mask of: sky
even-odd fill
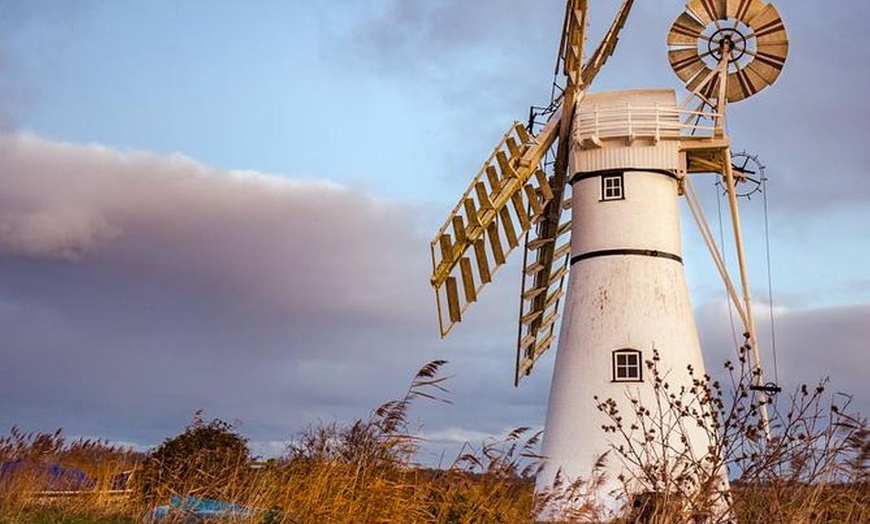
[[[548,103],[564,5],[561,1],[476,0],[186,1],[0,0],[0,430],[47,431],[62,428],[67,435],[102,438],[146,449],[181,431],[196,412],[234,422],[261,455],[279,454],[284,444],[307,425],[365,417],[381,402],[403,395],[417,368],[434,359],[446,359],[450,403],[424,403],[414,407],[411,424],[428,442],[423,460],[442,461],[445,451],[523,426],[542,427],[553,359],[551,351],[519,389],[512,386],[519,287],[519,261],[510,262],[450,337],[439,340],[427,243],[501,135],[514,120],[526,121],[529,106]],[[759,154],[769,179],[766,192],[741,203],[761,344],[769,372],[787,389],[829,377],[831,391],[850,393],[856,410],[870,412],[867,353],[870,330],[870,155],[863,126],[870,116],[866,92],[870,4],[860,0],[837,0],[835,9],[812,2],[778,1],[791,41],[789,58],[777,84],[729,108],[728,130],[735,150]],[[638,0],[616,50],[591,89],[682,88],[668,65],[665,37],[683,2]],[[716,370],[735,351],[723,286],[692,222],[683,220],[684,260],[708,368]],[[602,36],[619,2],[591,2],[591,42]],[[717,231],[717,190],[710,176],[694,181]]]

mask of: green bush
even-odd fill
[[[248,475],[251,460],[247,440],[239,435],[231,424],[218,419],[205,423],[198,412],[189,426],[180,434],[166,440],[147,456],[141,467],[134,475],[134,488],[145,502],[150,503],[166,501],[171,495],[193,496],[226,500],[235,498],[243,488],[244,482]]]

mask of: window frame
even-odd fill
[[[624,173],[620,172],[621,173],[611,173],[601,175],[601,197],[600,201],[608,201],[625,200],[625,188]],[[613,180],[618,182],[614,185],[608,188],[608,182]],[[618,194],[608,194],[608,190],[614,193],[618,191]]]
[[[624,348],[612,351],[612,382],[625,383],[634,383],[643,382],[643,366],[642,351],[629,348]],[[623,364],[619,364],[619,357],[635,357],[636,362],[632,363],[628,362],[628,358]],[[619,368],[626,369],[626,376],[619,377]],[[636,369],[636,375],[630,372]]]

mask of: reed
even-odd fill
[[[265,461],[255,461],[237,428],[218,419],[206,421],[199,412],[185,429],[144,456],[99,440],[66,440],[62,433],[24,433],[15,428],[0,438],[0,461],[33,465],[0,479],[0,524],[119,524],[153,520],[153,506],[191,496],[232,502],[251,510],[226,520],[268,524],[389,523],[423,524],[533,523],[543,507],[565,506],[562,522],[601,522],[603,511],[585,502],[584,493],[597,479],[556,485],[550,492],[534,494],[534,478],[542,459],[536,452],[540,435],[522,426],[503,438],[467,446],[447,469],[430,469],[416,462],[422,442],[409,427],[409,411],[417,401],[445,401],[444,361],[434,361],[421,368],[402,397],[375,408],[368,416],[350,422],[312,425],[295,436],[283,456]],[[758,415],[759,399],[749,387],[753,376],[742,361],[727,365],[730,383],[720,384],[707,377],[695,377],[692,390],[672,392],[652,361],[647,364],[661,394],[659,410],[649,410],[626,399],[604,399],[599,402],[613,422],[603,429],[619,436],[609,459],[639,461],[641,477],[626,480],[625,507],[606,516],[610,522],[683,523],[695,522],[786,523],[864,523],[870,521],[867,461],[870,454],[866,421],[849,412],[848,398],[834,404],[825,393],[825,385],[801,388],[772,408],[774,440],[760,439]],[[684,457],[678,469],[660,462],[644,435],[653,427],[660,434],[668,428],[678,440],[681,423],[706,423],[716,435],[716,451],[705,457]],[[46,496],[48,464],[60,464],[83,471],[94,483],[70,487],[71,494]],[[118,472],[134,470],[129,491],[119,494],[110,490]],[[642,410],[639,430],[620,425],[622,409]],[[733,481],[727,490],[721,482],[721,471],[728,471]],[[184,511],[177,511],[173,520],[185,521]],[[711,511],[724,504],[728,511]]]
[[[111,488],[119,473],[136,469],[144,456],[126,448],[114,445],[102,440],[78,439],[68,442],[60,430],[53,432],[24,432],[13,426],[7,435],[0,435],[0,524],[27,522],[37,523],[118,522],[128,521],[135,512],[134,506],[126,495]],[[86,478],[82,478],[71,471],[82,472]],[[59,469],[58,465],[68,468],[69,472]]]

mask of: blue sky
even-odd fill
[[[424,153],[423,140],[400,145],[398,154],[371,155],[359,162],[358,151],[393,148],[385,144],[395,129],[412,125],[423,114],[435,120],[437,111],[416,111],[420,105],[432,106],[431,96],[401,96],[406,87],[362,73],[350,56],[342,57],[344,46],[333,40],[348,23],[346,9],[318,10],[311,4],[288,3],[194,2],[85,3],[71,14],[72,22],[55,36],[62,48],[45,51],[38,71],[37,103],[22,121],[22,127],[62,139],[110,144],[120,149],[145,150],[166,154],[182,152],[211,166],[369,184],[381,173],[399,173],[410,155]],[[22,37],[28,40],[45,38],[42,27],[30,27]],[[390,191],[395,194],[414,194],[416,185],[411,179],[405,188]],[[423,118],[420,128],[434,127]],[[29,24],[35,26],[43,19],[38,17]]]
[[[242,429],[265,450],[310,422],[364,416],[376,404],[401,393],[415,369],[433,357],[449,359],[453,405],[420,407],[421,430],[439,443],[500,433],[519,425],[542,425],[552,355],[523,389],[511,388],[515,306],[519,275],[514,262],[447,341],[439,341],[428,279],[428,239],[509,123],[548,99],[564,3],[560,2],[379,0],[370,2],[96,1],[0,1],[0,217],[0,325],[8,335],[0,352],[0,430],[16,424],[27,430],[55,429],[148,446],[179,430],[199,408],[207,415],[242,421]],[[870,116],[864,68],[870,47],[863,35],[870,8],[858,0],[839,1],[837,9],[781,0],[779,5],[792,41],[788,63],[776,85],[730,109],[729,131],[736,149],[756,152],[767,166],[778,350],[782,380],[794,384],[831,375],[834,386],[853,393],[866,412],[870,390],[865,383],[870,291],[867,224],[870,219],[870,160],[862,127]],[[682,1],[638,2],[615,54],[594,84],[595,90],[679,86],[667,63],[665,35]],[[691,223],[683,223],[687,272],[711,368],[730,351],[721,285]],[[756,197],[743,208],[755,292],[764,314],[767,289],[762,200]],[[618,2],[594,2],[591,18],[593,40],[602,34]],[[715,190],[709,177],[695,182],[715,221]]]

